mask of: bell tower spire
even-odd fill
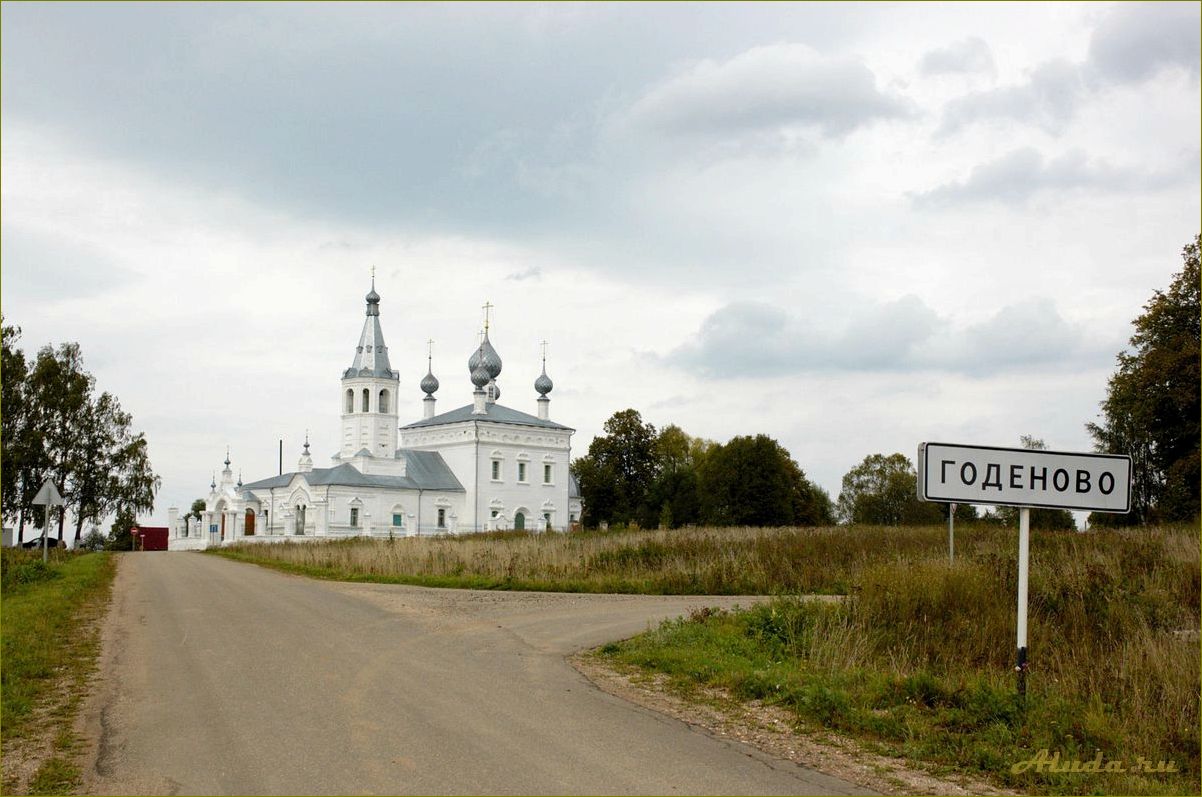
[[[364,323],[351,367],[344,371],[341,382],[342,438],[339,457],[347,460],[365,449],[374,457],[394,458],[397,447],[398,428],[396,404],[399,376],[391,367],[380,321],[380,297],[375,288],[375,266],[371,270],[371,287],[365,298],[366,306]]]

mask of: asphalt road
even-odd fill
[[[600,691],[564,660],[570,653],[645,630],[649,625],[699,606],[730,606],[740,599],[464,591],[314,581],[202,554],[148,553],[121,557],[112,612],[106,622],[98,693],[84,710],[96,750],[85,775],[89,792],[110,794],[406,794],[485,793],[506,794],[864,794],[853,785],[703,732]]]

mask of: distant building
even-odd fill
[[[235,483],[228,450],[219,482],[215,475],[199,522],[170,508],[171,550],[188,550],[243,541],[275,541],[287,538],[377,537],[467,533],[498,529],[567,530],[579,522],[582,511],[579,490],[569,472],[572,428],[550,420],[550,394],[553,386],[544,366],[534,383],[537,410],[535,416],[499,404],[502,361],[490,340],[487,317],[480,344],[468,360],[472,402],[439,415],[435,408],[439,382],[432,373],[432,358],[427,357],[427,373],[420,383],[424,417],[398,428],[400,377],[391,365],[380,322],[380,300],[373,286],[366,298],[366,316],[352,364],[342,374],[338,398],[341,421],[341,447],[327,468],[315,468],[306,440],[295,471],[243,484],[240,475]]]

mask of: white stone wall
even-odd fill
[[[342,425],[341,456],[346,459],[365,447],[376,457],[391,457],[397,449],[398,424],[397,399],[399,379],[389,379],[362,377],[352,377],[341,380],[340,404]],[[387,391],[389,396],[388,413],[379,412],[380,391]],[[352,391],[353,401],[353,412],[346,413],[346,395],[348,390]],[[365,388],[369,393],[369,407],[367,413],[362,410],[362,395]]]

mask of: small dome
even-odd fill
[[[534,384],[534,388],[540,395],[545,396],[553,390],[553,382],[547,375],[544,368],[543,372],[536,380]]]
[[[428,395],[431,395],[439,389],[439,381],[432,373],[432,371],[428,371],[427,375],[420,381],[420,389]]]
[[[491,381],[491,377],[487,368],[481,363],[471,374],[471,382],[478,388],[482,388]]]
[[[490,381],[486,389],[488,395],[487,397],[489,402],[494,403],[500,398],[501,392],[499,387],[495,381]]]
[[[374,284],[365,298],[367,303],[372,304],[378,304],[380,301],[380,295],[375,291]]]

